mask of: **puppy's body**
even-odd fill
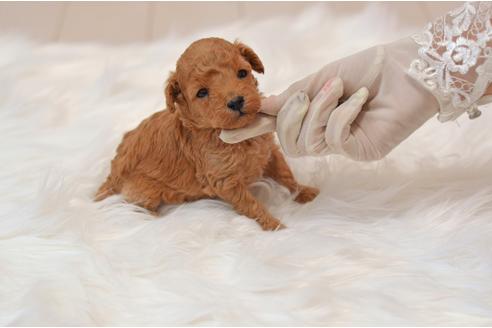
[[[127,200],[155,212],[162,203],[175,204],[205,198],[220,198],[230,203],[240,213],[257,220],[262,227],[269,230],[281,227],[281,223],[268,212],[252,195],[248,190],[248,186],[263,176],[270,177],[287,187],[292,192],[300,192],[296,199],[300,202],[309,201],[317,195],[317,189],[298,185],[270,133],[235,144],[226,144],[219,139],[220,127],[214,125],[223,124],[222,128],[242,126],[249,123],[259,109],[259,94],[254,83],[255,93],[249,85],[241,84],[243,94],[248,94],[245,109],[239,114],[233,113],[228,109],[224,112],[214,111],[211,115],[223,115],[205,124],[198,111],[192,112],[192,100],[186,101],[187,95],[183,87],[187,83],[180,81],[180,90],[176,92],[177,78],[174,83],[171,77],[167,90],[168,106],[171,110],[158,112],[146,119],[136,128],[125,135],[111,164],[111,172],[105,183],[100,187],[96,199],[100,200],[114,193],[122,193]],[[204,39],[223,46],[226,41],[218,39]],[[199,105],[212,107],[212,99],[207,102],[198,102]],[[224,48],[230,48],[231,43],[227,43]],[[176,103],[179,110],[172,110]],[[229,96],[236,96],[230,92]],[[171,105],[168,98],[172,98]]]
[[[218,138],[219,130],[185,129],[178,116],[167,111],[161,111],[144,120],[138,127],[125,135],[117,151],[117,155],[112,162],[111,173],[107,183],[115,193],[121,193],[148,209],[156,210],[162,201],[169,204],[181,203],[185,201],[218,196],[210,184],[211,180],[232,183],[242,181],[248,186],[262,176],[271,156],[271,151],[276,148],[272,141],[272,136],[268,134],[236,144],[226,144]]]

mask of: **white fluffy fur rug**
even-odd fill
[[[263,232],[254,221],[236,214],[226,203],[208,200],[163,209],[158,220],[115,196],[97,204],[91,198],[109,170],[109,163],[124,132],[164,106],[163,83],[180,53],[193,39],[214,35],[233,40],[237,37],[254,48],[264,61],[267,74],[259,79],[264,93],[279,92],[294,80],[320,67],[323,63],[371,45],[411,33],[376,5],[354,16],[341,18],[314,7],[293,21],[282,18],[251,24],[244,22],[184,38],[172,36],[158,43],[115,47],[95,45],[38,45],[12,36],[0,38],[0,310],[0,325],[405,325],[492,325],[492,113],[486,107],[481,118],[471,122],[465,117],[444,126],[433,119],[380,163],[357,163],[338,156],[289,160],[299,180],[321,187],[321,195],[305,207],[293,202],[287,191],[269,180],[255,184],[254,191],[289,228],[279,232]]]

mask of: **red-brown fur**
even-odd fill
[[[245,126],[253,120],[260,108],[261,99],[252,70],[263,73],[263,65],[257,55],[248,47],[241,43],[231,43],[218,38],[209,38],[196,41],[190,45],[177,62],[176,72],[171,74],[166,87],[167,110],[157,112],[146,119],[135,129],[125,134],[111,165],[111,173],[97,193],[96,200],[101,200],[115,193],[122,193],[126,199],[156,213],[161,203],[174,204],[206,198],[219,198],[231,204],[238,212],[256,220],[265,231],[284,227],[249,191],[248,186],[263,176],[270,177],[297,194],[296,201],[302,203],[310,201],[318,195],[318,189],[297,184],[271,133],[234,144],[226,144],[218,138],[221,129],[231,129]],[[229,100],[238,95],[245,97],[244,116],[226,106]],[[197,90],[207,87],[209,95],[203,98],[197,98]],[[236,74],[241,69],[247,70],[247,77],[240,79]]]

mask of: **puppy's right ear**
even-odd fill
[[[165,93],[167,109],[171,112],[175,112],[176,108],[175,104],[177,100],[177,98],[181,92],[177,79],[177,76],[175,72],[171,72],[170,76],[167,81],[167,84],[165,89]]]

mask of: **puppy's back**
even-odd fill
[[[173,131],[177,122],[175,115],[166,110],[155,113],[141,122],[136,128],[124,134],[123,138],[116,151],[117,153],[111,163],[111,171],[105,182],[101,186],[97,192],[95,200],[99,201],[121,191],[122,183],[123,179],[134,170],[140,163],[148,158],[152,153],[153,157],[157,153],[163,152],[171,146],[174,142],[165,132]]]

